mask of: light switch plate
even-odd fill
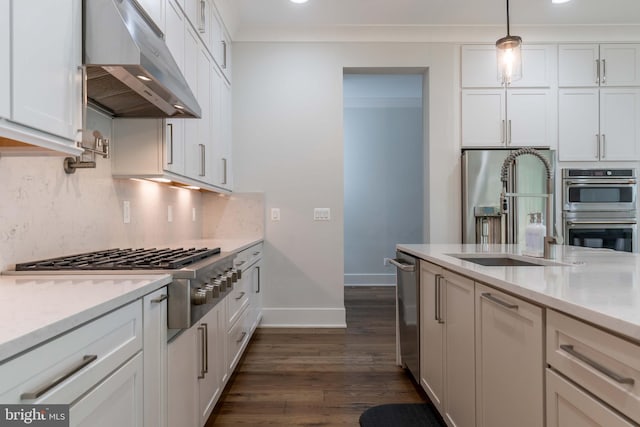
[[[196,220],[196,208],[194,207],[192,207],[192,222],[195,222]]]
[[[330,219],[330,208],[314,208],[314,221],[329,221]]]
[[[278,208],[271,208],[271,220],[274,221],[280,221],[280,209]]]

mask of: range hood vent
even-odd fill
[[[163,34],[153,23],[134,0],[85,0],[83,5],[84,9],[84,63],[86,71],[86,93],[89,103],[97,106],[116,117],[141,118],[200,118],[201,109],[163,39]]]

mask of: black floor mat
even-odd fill
[[[385,404],[370,408],[363,412],[359,419],[360,427],[443,427],[445,426],[436,410],[429,404]]]

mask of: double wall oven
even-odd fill
[[[637,227],[637,184],[636,169],[564,169],[562,174],[563,190],[563,219],[565,240],[569,245],[610,249],[629,252],[638,252]]]

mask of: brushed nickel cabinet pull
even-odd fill
[[[201,338],[201,362],[200,373],[197,378],[201,379],[205,378],[205,363],[206,353],[205,347],[206,343],[206,337],[205,328],[201,326],[200,326],[196,329],[200,332]]]
[[[243,331],[239,339],[236,340],[236,343],[239,343],[243,341],[247,334],[247,332]]]
[[[200,22],[199,27],[198,29],[200,33],[204,33],[206,29],[206,5],[205,0],[200,0]]]
[[[74,364],[61,374],[55,376],[52,380],[33,391],[21,394],[20,399],[23,400],[30,400],[38,398],[62,382],[74,375],[82,369],[97,359],[97,355],[84,355],[82,360]]]
[[[505,130],[506,128],[505,120],[503,118],[502,122],[501,131],[501,144],[506,144],[505,136],[506,132]]]
[[[606,60],[604,59],[602,59],[602,84],[606,84]]]
[[[600,84],[600,63],[598,59],[595,60],[596,68],[596,77],[595,82],[596,84]]]
[[[480,295],[484,298],[504,307],[512,310],[516,310],[518,309],[518,305],[506,302],[496,297],[489,293],[483,293]]]
[[[442,275],[438,274],[435,275],[434,297],[434,320],[439,321],[438,304],[439,306],[438,300],[439,302],[439,282]]]
[[[243,292],[240,293],[238,297],[235,298],[235,300],[239,300],[243,298],[245,294],[244,290]]]
[[[222,68],[225,69],[227,68],[227,43],[224,39],[220,42],[222,43],[223,51],[223,55]]]
[[[510,145],[512,144],[512,122],[509,118],[508,123],[508,140],[507,144]]]
[[[169,130],[169,139],[168,137],[169,143],[167,157],[167,164],[172,166],[173,162],[173,124],[171,123],[167,123],[167,126]]]
[[[206,172],[205,167],[206,169],[205,162],[206,148],[204,144],[199,144],[200,150],[201,161],[200,168],[201,170],[199,176],[205,176]]]
[[[560,348],[569,354],[585,363],[608,377],[621,384],[628,384],[632,385],[636,382],[633,378],[627,377],[623,377],[614,372],[595,361],[584,355],[575,350],[573,345],[566,345],[560,345]]]
[[[260,266],[256,266],[257,274],[257,278],[258,278],[257,282],[258,286],[256,292],[256,293],[260,293],[261,289],[261,268]]]
[[[606,145],[606,138],[605,134],[601,134],[601,148],[600,155],[601,153],[601,158],[604,159],[606,158],[606,149],[605,151]]]
[[[160,297],[153,299],[149,302],[154,303],[160,303],[168,299],[168,295],[164,294],[163,293]]]
[[[223,179],[222,184],[227,184],[227,160],[226,158],[222,158],[223,166]]]
[[[600,158],[600,135],[598,134],[596,134],[596,145],[597,151],[596,149],[596,154],[595,158],[598,159]]]

